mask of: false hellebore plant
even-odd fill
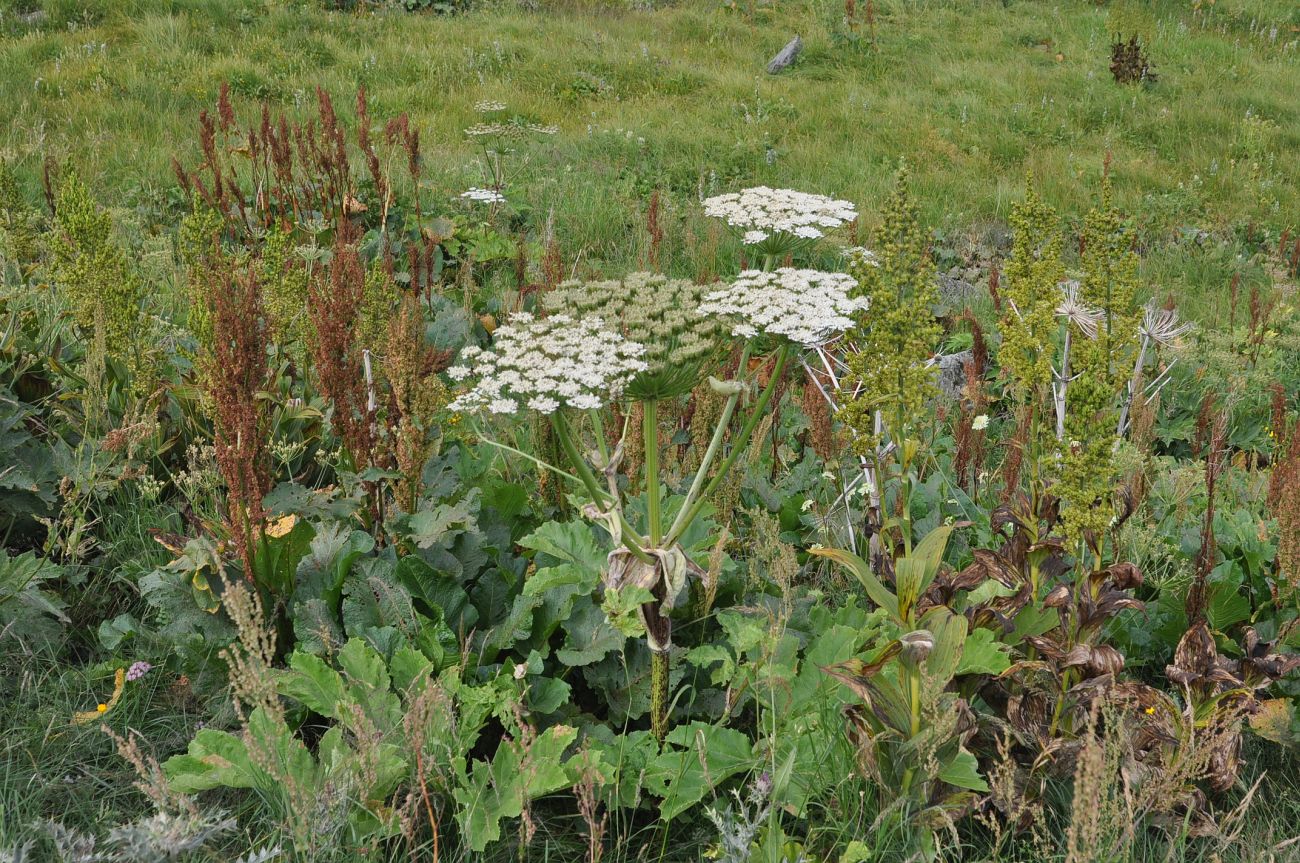
[[[448,374],[472,386],[449,405],[452,410],[510,416],[525,410],[548,416],[569,471],[500,443],[495,444],[579,484],[592,500],[583,511],[606,528],[613,542],[604,575],[605,589],[636,601],[652,658],[651,722],[655,735],[662,740],[668,729],[669,654],[672,646],[670,612],[686,597],[687,576],[701,572],[679,543],[740,457],[764,415],[792,354],[845,332],[866,302],[848,296],[856,281],[845,275],[786,268],[774,271],[746,270],[732,284],[699,285],[650,273],[634,273],[617,282],[565,282],[541,300],[548,317],[517,314],[495,332],[491,348],[467,348]],[[660,464],[658,403],[690,393],[728,348],[728,335],[742,339],[738,380],[708,379],[726,401],[685,494],[668,513]],[[630,513],[624,502],[628,483],[619,483],[629,429],[626,418],[613,445],[605,430],[615,402],[633,405],[618,416],[642,416],[644,517]],[[752,356],[769,355],[772,368],[761,387],[757,378],[744,379]],[[744,417],[737,431],[731,428],[738,412]],[[584,446],[588,430],[595,447]]]

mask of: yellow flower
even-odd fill
[[[1148,715],[1153,715],[1155,712],[1155,706],[1150,706],[1145,709],[1145,713]]]
[[[108,709],[108,705],[104,703],[101,703],[97,705],[96,711],[100,713],[105,713]]]

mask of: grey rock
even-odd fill
[[[964,365],[973,358],[973,352],[968,349],[953,354],[941,355],[937,358],[937,364],[939,368],[938,384],[942,397],[952,400],[960,398],[965,382]]]
[[[770,74],[776,74],[794,63],[803,47],[801,38],[797,35],[784,46],[767,64],[766,71]]]
[[[949,305],[957,306],[964,305],[967,301],[981,293],[981,288],[971,282],[952,274],[938,274],[937,279],[940,298]]]

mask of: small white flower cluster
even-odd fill
[[[493,113],[503,111],[507,108],[506,104],[500,101],[492,100],[483,100],[475,103],[474,110],[479,113]]]
[[[577,320],[562,314],[539,320],[529,313],[517,313],[495,331],[492,348],[467,347],[461,352],[459,363],[446,371],[454,381],[477,377],[471,389],[454,399],[449,406],[454,411],[473,412],[486,409],[490,414],[515,414],[521,405],[547,415],[564,406],[582,410],[602,407],[608,399],[616,397],[647,364],[640,359],[645,347],[608,331],[598,316]]]
[[[505,203],[506,197],[496,190],[474,187],[462,193],[459,197],[471,200],[488,203]]]
[[[530,123],[516,119],[506,122],[480,123],[466,129],[465,134],[472,138],[495,138],[512,139],[526,137],[531,134],[542,135],[556,135],[559,127],[534,123]]]
[[[787,268],[774,271],[746,270],[728,287],[708,294],[699,309],[700,313],[727,316],[736,321],[732,329],[732,335],[751,338],[761,333],[785,337],[805,348],[823,344],[854,326],[853,314],[868,309],[868,298],[849,296],[858,283],[852,276],[809,269]]]
[[[724,219],[730,225],[743,231],[742,240],[745,244],[754,245],[764,242],[774,233],[786,233],[805,240],[823,237],[823,229],[840,227],[858,216],[855,206],[850,202],[798,191],[761,186],[708,198],[703,201],[705,215]]]
[[[880,263],[874,251],[868,248],[861,246],[855,246],[846,250],[845,255],[850,260],[850,265],[879,267]]]

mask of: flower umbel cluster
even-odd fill
[[[703,203],[705,215],[724,219],[731,226],[743,232],[742,239],[747,246],[762,243],[775,233],[782,233],[809,240],[822,237],[824,229],[837,228],[858,217],[855,206],[850,202],[798,191],[761,186],[707,198]]]
[[[452,411],[472,412],[484,410],[494,414],[515,414],[521,405],[544,414],[552,414],[562,406],[583,410],[603,407],[606,401],[619,395],[636,374],[648,368],[642,357],[645,347],[608,330],[601,318],[591,317],[578,320],[563,314],[540,320],[527,313],[518,313],[494,332],[494,342],[489,350],[473,346],[463,349],[459,363],[446,371],[456,382],[476,378],[471,388],[449,403]]]
[[[700,314],[724,316],[733,319],[732,335],[751,338],[761,333],[785,338],[804,347],[811,347],[826,343],[855,325],[852,315],[868,309],[869,299],[849,296],[858,283],[851,275],[785,267],[774,271],[744,270],[731,285],[708,294],[699,308]]]
[[[497,190],[473,187],[462,193],[459,197],[475,201],[493,204],[506,202],[506,198]]]
[[[695,313],[708,293],[721,285],[702,285],[649,272],[635,272],[619,280],[585,282],[568,280],[542,296],[543,306],[550,311],[570,313],[576,317],[596,316],[604,320],[609,328],[646,347],[641,359],[649,366],[628,386],[629,394],[637,398],[664,398],[687,391],[697,382],[701,365],[716,349],[725,331],[718,319]]]
[[[533,135],[554,135],[558,133],[558,127],[529,122],[517,118],[502,122],[478,123],[464,130],[469,138],[489,138],[512,139],[524,138]]]

